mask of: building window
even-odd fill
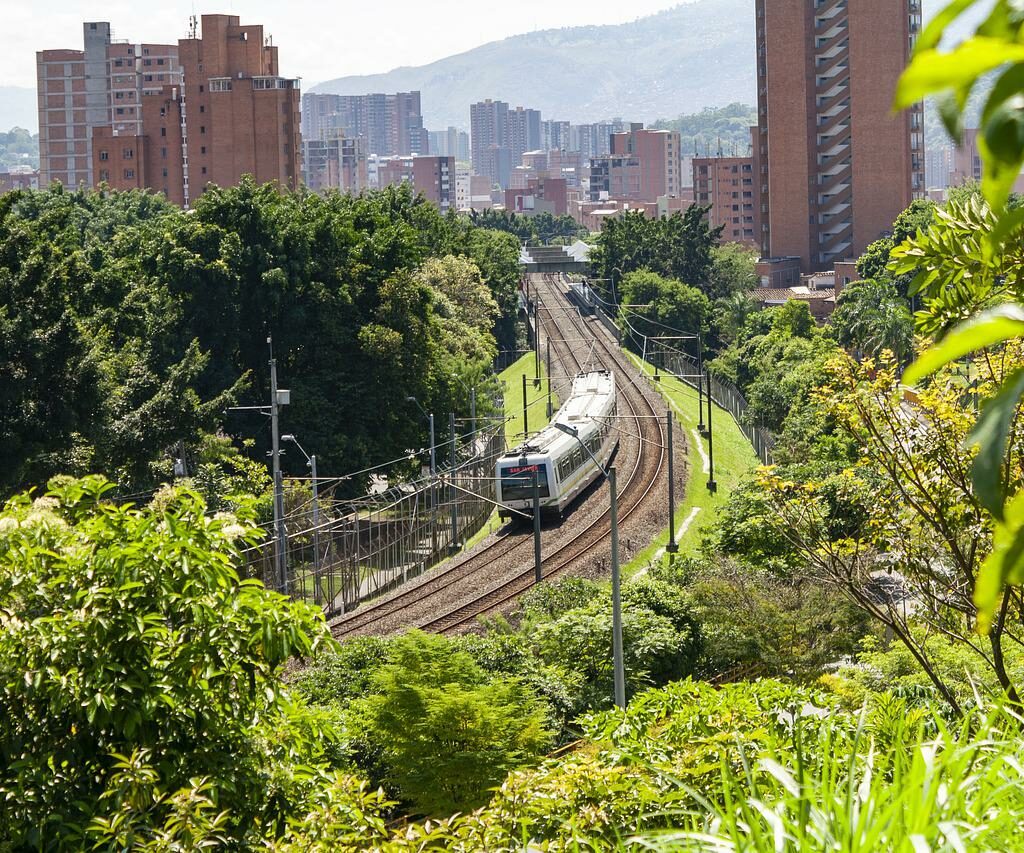
[[[205,105],[200,105],[200,113],[205,113]]]
[[[135,174],[133,169],[124,169],[124,179],[134,179]]]
[[[109,170],[100,170],[100,180],[103,182],[109,182]]]
[[[201,169],[201,173],[205,175],[206,173],[207,175],[207,167],[205,166],[204,165]]]
[[[165,59],[161,58],[157,59],[157,64],[160,65],[164,65],[165,63]]]
[[[124,108],[116,108],[116,114],[119,115],[123,115],[124,113]]]
[[[202,93],[204,92],[204,86],[205,85],[201,84],[199,86],[199,92]]]
[[[165,166],[162,170],[162,176],[166,178],[167,176],[168,178],[168,170]]]
[[[100,150],[99,157],[100,161],[108,161],[109,157],[108,151],[104,150]]]
[[[206,154],[206,146],[201,146],[200,153],[204,155]]]
[[[167,155],[167,148],[162,146],[161,151],[161,157],[165,159]]]
[[[131,148],[124,148],[123,151],[123,159],[133,159],[134,154],[134,150]]]
[[[200,126],[200,134],[205,136],[206,130],[205,126]]]
[[[152,82],[153,78],[153,74],[146,74],[144,78],[146,82]]]
[[[161,137],[166,137],[166,127],[161,127]]]

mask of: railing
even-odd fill
[[[748,415],[749,405],[741,392],[731,381],[708,373],[708,380],[705,389],[710,386],[711,399],[731,415],[752,446],[763,465],[774,465],[773,451],[776,440],[769,431],[751,423]],[[619,330],[602,309],[598,307],[597,314],[605,325],[621,338],[623,334],[634,343],[633,349],[643,353],[640,357],[653,367],[676,378],[697,390],[698,380],[703,368],[696,359],[671,346],[661,345],[654,348],[643,346],[643,337],[630,327],[628,331],[619,336]]]
[[[248,552],[247,575],[261,579],[265,585],[321,607],[328,618],[345,613],[417,576],[450,555],[481,529],[492,513],[495,499],[494,470],[496,459],[505,450],[504,425],[466,440],[457,448],[455,463],[438,469],[436,477],[428,476],[353,500],[334,500],[330,494],[320,495],[319,524],[314,523],[313,501],[306,499],[286,516],[287,586],[281,589],[271,538]],[[438,443],[438,452],[443,452],[448,442]]]

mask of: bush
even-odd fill
[[[444,815],[481,806],[489,799],[489,790],[501,783],[508,771],[529,761],[547,747],[552,737],[546,726],[546,710],[531,691],[515,679],[491,678],[456,644],[444,638],[413,631],[395,640],[391,647],[392,662],[375,671],[371,695],[355,703],[367,726],[366,738],[377,743],[382,751],[386,780],[415,811],[431,815]]]
[[[166,497],[163,511],[142,511],[102,502],[110,485],[100,478],[53,480],[49,494],[32,502],[26,495],[9,500],[0,516],[0,776],[0,836],[14,847],[87,847],[86,837],[110,838],[103,821],[119,814],[120,830],[139,838],[152,837],[186,800],[209,800],[210,832],[235,840],[260,831],[273,838],[294,805],[294,791],[277,774],[293,760],[314,760],[326,732],[295,709],[278,676],[291,657],[310,655],[329,639],[321,615],[313,609],[266,590],[255,580],[240,581],[232,566],[245,528],[231,517],[207,518],[202,500],[187,491]]]

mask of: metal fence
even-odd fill
[[[730,413],[764,465],[774,465],[773,451],[775,444],[775,439],[771,432],[750,422],[748,403],[742,393],[731,381],[708,373],[704,388],[706,393],[710,385],[711,400]],[[634,349],[643,353],[642,358],[653,367],[676,378],[695,389],[704,368],[694,357],[671,345],[640,334],[627,325],[627,336],[634,344]],[[608,328],[613,329],[621,341],[620,330],[602,308],[598,308],[597,313]]]
[[[492,513],[495,498],[494,465],[505,446],[503,424],[459,443],[454,462],[439,468],[436,475],[389,487],[358,499],[337,501],[328,493],[319,500],[319,524],[314,524],[312,502],[307,499],[287,513],[287,583],[282,590],[274,562],[274,545],[270,539],[249,552],[248,573],[273,588],[321,607],[328,618],[347,612],[415,577],[452,554],[483,527]]]

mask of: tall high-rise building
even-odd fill
[[[510,163],[511,155],[508,145],[508,103],[488,99],[471,105],[470,110],[471,127],[470,134],[472,168],[475,174],[488,177],[492,184],[500,182],[499,163]],[[505,149],[507,153],[493,151],[493,149]]]
[[[109,22],[85,22],[83,26],[83,50],[44,50],[37,53],[37,90],[40,136],[40,185],[45,186],[56,179],[68,187],[91,186],[102,180],[93,170],[93,136],[96,128],[107,127],[110,133],[127,138],[142,135],[144,97],[160,92],[164,86],[180,85],[181,79],[177,45],[135,44],[113,39]],[[142,170],[133,162],[124,168],[134,176]],[[134,145],[128,146],[134,156]]]
[[[449,126],[446,131],[429,131],[429,149],[431,154],[454,157],[460,162],[468,162],[470,158],[469,151],[469,137],[468,133],[453,126]]]
[[[288,188],[297,188],[300,178],[299,81],[279,76],[277,48],[265,43],[262,25],[240,25],[238,16],[203,15],[201,37],[195,20],[189,37],[173,45],[139,44],[113,40],[108,22],[86,22],[84,51],[42,51],[37,56],[43,181],[60,180],[70,186],[105,183],[116,189],[148,188],[165,194],[170,201],[187,206],[211,182],[224,186],[234,185],[247,173],[260,182],[275,181]]]
[[[209,182],[222,186],[236,185],[244,175],[251,175],[260,183],[276,181],[284,188],[298,188],[301,178],[300,96],[298,80],[280,76],[277,47],[266,42],[262,25],[241,25],[237,15],[202,15],[200,32],[178,41],[179,54],[184,76],[181,116],[185,134],[185,204],[199,196]]]
[[[512,163],[514,167],[522,164],[522,156],[525,152],[539,149],[542,143],[541,126],[541,114],[539,110],[524,108],[520,106],[507,112],[507,145],[511,152]]]
[[[429,151],[428,133],[423,126],[420,91],[389,94],[339,95],[324,93],[306,93],[302,99],[302,132],[305,140],[324,139],[340,134],[346,137],[363,139],[367,154],[385,156],[425,154]]]
[[[895,116],[891,110],[893,94],[921,25],[921,0],[755,0],[759,130],[753,157],[757,165],[762,224],[759,244],[765,257],[799,257],[802,270],[808,273],[825,268],[836,261],[859,256],[867,245],[889,230],[897,215],[925,190],[924,171],[923,109],[918,106]]]

